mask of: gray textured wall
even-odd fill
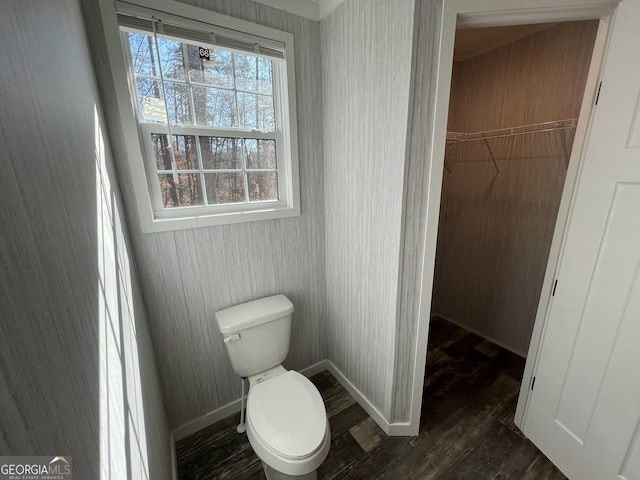
[[[0,312],[0,455],[72,455],[77,479],[98,479],[101,471],[112,478],[170,479],[169,433],[143,307],[132,264],[107,144],[102,148],[100,106],[78,0],[5,0],[0,6],[0,169]]]
[[[286,294],[295,305],[290,353],[285,365],[291,368],[300,369],[326,358],[325,337],[325,274],[321,65],[319,24],[248,0],[209,0],[188,2],[196,6],[293,33],[295,45],[299,156],[302,217],[150,234],[140,232],[125,154],[119,137],[117,111],[111,103],[113,87],[104,81],[109,75],[105,62],[96,62],[101,84],[123,195],[131,225],[135,256],[138,264],[143,291],[150,318],[150,327],[162,382],[164,398],[172,427],[177,427],[240,397],[240,381],[232,369],[223,343],[215,324],[214,313],[219,309],[260,297],[280,293]],[[93,48],[102,51],[99,20],[95,18],[95,0],[86,0]]]
[[[501,174],[496,175],[484,144],[480,141],[461,144],[446,155],[453,173],[445,172],[444,177],[433,294],[432,312],[453,320],[498,342],[522,356],[526,356],[533,329],[567,168],[560,132],[555,131],[490,140],[490,144]],[[473,132],[575,118],[579,115],[598,25],[598,20],[561,23],[455,65],[453,70],[457,80],[451,96],[449,129],[459,132]],[[575,130],[568,130],[566,144],[570,153]]]
[[[438,41],[442,11],[442,3],[436,0],[416,0],[416,6],[411,80],[410,122],[405,170],[401,257],[399,262],[400,270],[398,313],[396,327],[395,367],[392,406],[390,422],[408,422],[410,413],[413,382],[419,302],[421,293],[421,273],[426,232],[426,223],[429,192],[427,188],[431,175],[441,176],[443,172],[432,172],[430,162],[435,94],[435,85],[438,60]],[[423,299],[427,306],[430,299]]]
[[[328,357],[388,419],[391,411],[396,335],[396,318],[404,170],[408,119],[414,4],[413,0],[347,0],[321,22],[324,108],[327,311],[327,335]]]

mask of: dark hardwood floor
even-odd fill
[[[388,437],[342,387],[329,372],[321,372],[311,379],[322,394],[330,421],[332,442],[328,457],[319,470],[319,480],[350,479],[515,480],[561,480],[565,478],[519,431],[512,422],[525,360],[443,320],[435,319],[431,324],[427,369],[420,432],[418,437]],[[260,463],[251,448],[246,436],[236,434],[237,414],[175,443],[179,480],[232,479],[265,479]]]

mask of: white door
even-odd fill
[[[613,21],[613,30],[605,59],[601,89],[586,147],[560,265],[555,293],[552,299],[534,375],[535,380],[524,422],[524,433],[572,480],[640,480],[640,0],[623,0]]]

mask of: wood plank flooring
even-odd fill
[[[330,453],[318,472],[319,480],[340,479],[521,480],[561,480],[566,479],[519,431],[513,422],[520,380],[524,366],[523,359],[443,320],[435,319],[431,324],[428,359],[420,433],[418,437],[388,437],[344,389],[329,372],[321,372],[311,379],[322,394],[330,421],[332,440]],[[239,415],[235,415],[175,443],[179,480],[242,479],[265,479],[260,462],[251,449],[246,436],[235,433]]]

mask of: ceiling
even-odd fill
[[[457,29],[454,50],[454,59],[457,61],[464,61],[533,34],[556,25],[556,23],[546,23],[542,24],[519,25],[500,27]]]

